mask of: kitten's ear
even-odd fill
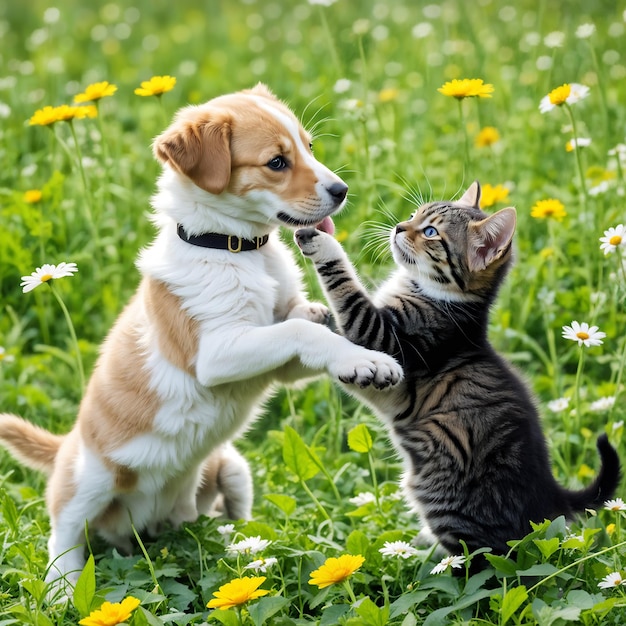
[[[512,206],[503,209],[479,222],[470,223],[469,230],[468,263],[470,271],[481,271],[500,258],[509,248],[516,228],[516,211]]]
[[[469,206],[475,208],[480,208],[479,204],[481,195],[481,189],[480,185],[478,181],[474,181],[459,200],[456,201],[457,203]]]

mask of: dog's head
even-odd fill
[[[245,198],[246,204],[261,212],[269,223],[281,223],[293,227],[318,224],[343,206],[349,188],[340,178],[314,158],[311,149],[311,138],[291,111],[260,83],[252,89],[218,97],[202,105],[184,107],[178,112],[171,126],[155,139],[153,147],[156,158],[193,182],[196,186],[210,194],[223,195],[226,203],[233,204],[239,198]]]

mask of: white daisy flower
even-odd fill
[[[619,572],[612,572],[604,577],[598,584],[599,588],[608,589],[626,585],[626,581]]]
[[[555,413],[561,412],[567,409],[570,402],[570,398],[564,397],[547,402],[547,406],[549,410]]]
[[[0,362],[7,362],[5,363],[13,362],[15,359],[14,355],[11,355],[6,353],[6,349],[4,347],[0,346]]]
[[[605,193],[609,190],[611,185],[609,181],[603,181],[588,189],[589,196],[596,196]]]
[[[587,147],[593,142],[590,138],[579,137],[581,138],[574,138],[570,140],[566,143],[566,150],[571,152],[578,148]]]
[[[585,345],[587,347],[598,346],[603,343],[602,339],[606,337],[606,333],[599,331],[597,326],[589,326],[587,322],[580,323],[573,320],[571,326],[563,326],[562,328],[563,332],[562,337],[573,341],[577,341],[579,346]]]
[[[349,499],[350,503],[358,507],[363,506],[372,502],[375,502],[376,499],[374,494],[370,492],[360,492],[355,496]]]
[[[51,280],[71,276],[79,270],[74,262],[67,263],[63,262],[58,265],[46,264],[39,268],[29,276],[21,276],[22,281],[20,285],[23,289],[24,293],[31,291],[40,285]]]
[[[336,81],[333,89],[335,93],[344,93],[350,90],[352,83],[350,79],[345,78],[341,78]]]
[[[230,535],[234,532],[235,528],[234,524],[227,524],[221,525],[217,527],[217,532],[221,535],[223,536]]]
[[[575,33],[577,38],[581,39],[585,39],[591,37],[594,33],[596,29],[595,24],[591,23],[585,23],[580,25],[579,25]]]
[[[407,559],[418,554],[418,550],[405,541],[396,541],[394,542],[385,542],[383,547],[378,550],[383,556],[403,558]]]
[[[465,556],[461,555],[451,556],[444,557],[430,572],[432,574],[437,574],[441,573],[445,571],[449,568],[461,568],[466,560]]]
[[[604,509],[609,510],[615,512],[622,511],[626,511],[626,504],[622,498],[617,498],[609,500],[604,503]]]
[[[270,568],[278,562],[276,558],[272,557],[265,558],[267,559],[261,558],[253,561],[245,566],[243,570],[252,570],[258,572],[266,573],[269,568]]]
[[[616,400],[615,396],[605,396],[595,401],[590,404],[590,410],[597,412],[605,411],[611,409],[614,405]]]
[[[566,99],[566,103],[571,105],[576,103],[585,98],[589,95],[590,90],[588,86],[582,84],[576,83],[570,83],[570,95]]]
[[[613,148],[609,150],[607,154],[610,156],[616,156],[621,157],[626,156],[626,144],[622,143],[619,143]]]
[[[555,48],[562,47],[564,43],[565,39],[565,34],[560,31],[553,31],[547,35],[544,39],[544,46],[551,48]]]
[[[626,229],[623,224],[619,224],[615,227],[610,227],[608,230],[604,231],[604,236],[599,239],[601,243],[600,249],[607,255],[616,251],[618,247],[626,247]]]
[[[271,541],[263,539],[259,536],[254,536],[229,545],[226,549],[229,552],[237,554],[249,554],[253,555],[266,549],[271,543]]]

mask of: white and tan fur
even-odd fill
[[[309,137],[292,113],[261,84],[253,89],[215,98],[205,104],[181,109],[172,124],[154,141],[154,153],[164,166],[153,201],[158,235],[140,255],[137,264],[143,278],[134,296],[119,317],[104,342],[72,430],[67,435],[54,435],[10,414],[0,414],[0,441],[23,463],[48,474],[47,503],[51,522],[48,579],[53,590],[75,581],[82,568],[85,523],[115,545],[128,548],[133,527],[155,533],[160,522],[183,523],[209,511],[218,493],[230,518],[251,518],[252,482],[247,463],[231,444],[258,413],[274,382],[288,382],[328,371],[333,378],[363,386],[385,387],[399,382],[403,372],[391,357],[356,346],[319,323],[328,315],[324,305],[306,302],[296,261],[278,236],[278,226],[286,222],[293,227],[317,224],[342,207],[347,189],[344,182],[311,155]],[[177,236],[177,223],[192,235],[212,231],[249,238],[269,235],[269,242],[260,249],[235,253],[191,245]],[[277,170],[267,166],[278,155],[287,165]]]

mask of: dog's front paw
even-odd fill
[[[341,252],[341,248],[337,241],[330,235],[326,233],[313,228],[306,228],[297,230],[294,236],[296,242],[304,255],[310,257],[316,261],[326,261],[337,257]]]
[[[292,319],[296,318],[300,319],[304,319],[311,322],[327,325],[330,320],[330,313],[328,308],[323,304],[315,302],[307,302],[294,306],[289,312],[288,319]]]
[[[403,379],[403,370],[396,360],[387,354],[369,350],[361,350],[350,359],[344,358],[336,366],[331,368],[331,374],[335,375],[341,382],[356,385],[362,388],[373,386],[377,389],[384,389],[398,384]]]

